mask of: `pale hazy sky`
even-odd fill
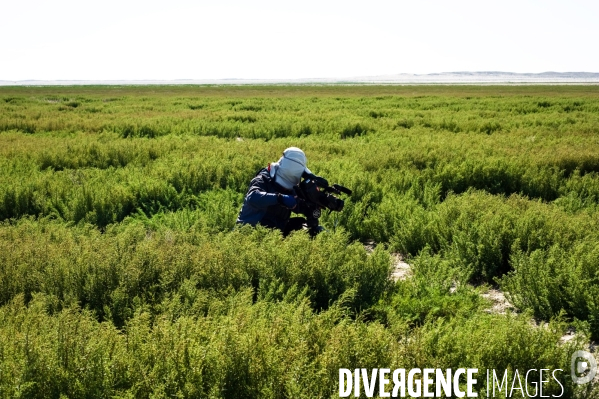
[[[388,0],[352,1],[256,1],[120,0],[87,1],[83,0],[3,0],[0,4],[0,80],[17,80],[204,79],[238,78],[263,79],[329,78],[406,73],[424,73],[457,71],[562,72],[599,72],[599,1],[512,0],[492,1],[449,0],[392,1]]]

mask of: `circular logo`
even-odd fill
[[[580,350],[575,352],[572,356],[571,361],[571,375],[572,379],[575,384],[585,384],[593,380],[597,372],[597,364],[596,360],[592,354],[585,351]],[[577,375],[581,375],[580,377]]]
[[[321,212],[320,209],[315,209],[314,211],[313,209],[312,216],[315,218],[319,218],[321,216]]]

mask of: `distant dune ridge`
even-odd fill
[[[337,78],[274,79],[188,79],[166,80],[24,80],[16,81],[0,80],[0,86],[42,86],[65,85],[157,85],[210,84],[219,85],[230,84],[234,85],[251,84],[394,84],[542,84],[599,84],[599,73],[589,72],[559,72],[525,73],[501,72],[490,71],[486,72],[448,72],[425,74],[402,74]]]

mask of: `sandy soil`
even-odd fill
[[[394,253],[396,254],[392,254],[393,258],[394,268],[391,277],[394,281],[404,280],[411,276],[411,268],[409,264],[404,261],[404,257],[398,253]]]
[[[492,307],[485,310],[487,313],[500,314],[505,314],[508,310],[512,311],[516,310],[513,305],[509,303],[502,291],[498,289],[491,288],[485,293],[481,294],[482,297],[492,302]]]
[[[395,282],[399,280],[404,280],[408,278],[411,274],[410,265],[404,261],[404,256],[399,253],[393,253],[392,258],[394,267],[392,272],[391,277]],[[363,243],[364,247],[368,253],[372,253],[376,245],[375,241],[369,240]]]

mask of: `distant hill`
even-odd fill
[[[583,72],[554,72],[532,73],[521,73],[490,71],[485,71],[481,72],[449,72],[426,74],[408,74],[386,75],[371,77],[362,77],[354,78],[355,81],[365,82],[396,83],[599,83],[599,73]]]
[[[0,86],[42,86],[65,85],[155,85],[210,84],[220,85],[229,84],[235,85],[248,84],[353,84],[599,84],[599,73],[587,72],[560,72],[522,73],[487,71],[481,72],[448,72],[425,74],[402,74],[337,78],[274,79],[191,79],[169,80],[30,80],[12,81],[0,80]]]

